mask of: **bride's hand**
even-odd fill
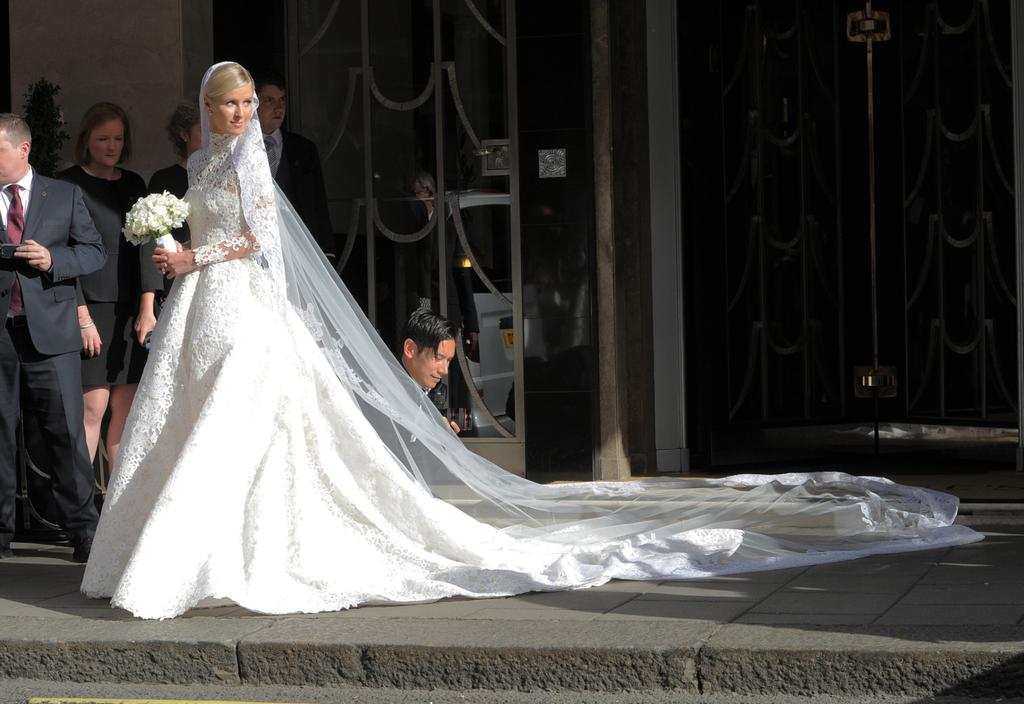
[[[188,273],[197,269],[194,258],[194,253],[190,250],[184,250],[179,243],[176,243],[178,251],[171,252],[158,246],[152,258],[160,271],[170,279]]]

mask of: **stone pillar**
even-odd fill
[[[182,56],[183,95],[194,95],[198,94],[202,78],[214,59],[213,40],[213,5],[207,0],[179,0],[181,5],[181,20],[179,26]]]
[[[40,2],[36,0],[9,0],[10,16],[12,111],[21,112],[27,87],[41,77],[61,86],[58,102],[64,112],[70,137],[62,156],[70,165],[75,132],[86,109],[95,102],[108,101],[122,105],[132,122],[133,156],[124,166],[148,179],[152,172],[176,160],[164,131],[166,120],[181,95],[197,92],[202,72],[212,59],[212,13],[208,4],[194,0],[148,0],[143,4],[133,0],[91,0],[87,2]]]
[[[621,323],[617,301],[614,183],[611,57],[609,18],[609,0],[591,0],[592,82],[596,260],[596,290],[599,405],[595,473],[598,480],[626,479],[630,476],[626,440],[624,369],[625,359],[619,344]]]

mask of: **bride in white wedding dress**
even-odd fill
[[[665,479],[542,486],[511,475],[466,450],[376,335],[272,181],[259,128],[251,78],[241,65],[221,62],[203,78],[203,148],[188,160],[191,250],[157,253],[161,264],[177,277],[153,338],[149,361],[135,397],[81,589],[144,618],[168,618],[218,598],[264,613],[319,612],[372,603],[427,601],[455,595],[479,597],[594,586],[612,579],[679,579],[835,561],[871,554],[931,548],[974,541],[981,536],[954,523],[958,500],[945,494],[834,472],[689,481]]]

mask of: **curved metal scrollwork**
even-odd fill
[[[994,327],[992,320],[986,320],[985,325],[988,341],[987,347],[992,364],[997,388],[1006,403],[1015,413],[1018,412],[1016,394],[1011,392],[1009,386],[1002,371],[1004,367],[999,356],[998,347],[996,343]]]
[[[998,285],[998,289],[1009,303],[1014,307],[1018,304],[1015,292],[1008,283],[1002,271],[1002,268],[997,257],[997,250],[995,244],[995,238],[993,230],[991,213],[985,213],[984,217],[986,242],[986,249],[989,255],[989,266],[993,271]]]
[[[972,29],[977,18],[978,4],[972,1],[970,13],[963,23],[956,25],[949,24],[942,16],[941,12],[936,5],[935,14],[937,24],[945,35],[960,35]]]
[[[985,103],[982,107],[985,137],[989,152],[991,162],[1001,184],[1009,196],[1014,196],[1014,187],[1003,168],[994,139],[994,133],[991,118],[991,106]]]
[[[925,147],[924,153],[921,159],[914,185],[910,190],[908,195],[904,198],[904,208],[908,208],[914,200],[918,198],[928,172],[928,166],[931,162],[933,149],[934,139],[935,119],[936,115],[934,110],[928,110],[926,113],[925,126],[925,138],[923,143]]]
[[[486,19],[471,0],[464,0],[467,7],[482,27],[498,42],[503,46],[508,45],[505,37],[496,30]]]
[[[352,202],[352,211],[347,232],[346,242],[342,252],[339,256],[335,267],[339,275],[346,265],[353,249],[358,235],[359,219],[362,207],[364,203],[363,199],[354,199]]]
[[[349,79],[346,97],[339,123],[323,158],[325,162],[336,150],[346,130],[353,106],[354,102],[357,77],[361,74],[361,68],[355,67],[348,70]]]
[[[755,215],[750,219],[746,253],[744,260],[744,268],[741,274],[735,291],[729,299],[727,306],[727,311],[731,312],[738,304],[741,300],[753,273],[757,250],[758,239],[756,235],[760,224],[760,218]]]
[[[449,193],[447,199],[457,235],[466,256],[470,261],[473,268],[484,284],[493,295],[507,305],[511,306],[513,302],[501,292],[484,272],[475,255],[466,235],[463,221],[461,216],[460,193]]]
[[[433,95],[434,89],[434,73],[432,69],[427,84],[418,97],[405,101],[395,101],[384,96],[376,82],[374,72],[372,67],[368,70],[370,90],[376,100],[383,106],[395,111],[408,111],[413,110],[421,106]]]
[[[475,148],[480,149],[481,143],[474,130],[465,111],[457,83],[456,68],[454,62],[444,62],[443,67],[448,75],[448,82],[453,103],[456,109],[457,113],[468,136]]]
[[[727,204],[732,201],[743,185],[750,169],[751,161],[750,156],[754,147],[759,126],[759,117],[757,109],[748,110],[744,142],[738,167],[729,189],[724,199]]]
[[[751,44],[750,35],[755,19],[755,9],[752,4],[747,6],[744,16],[744,24],[742,32],[742,38],[740,41],[740,52],[736,59],[730,78],[726,82],[722,89],[722,93],[723,97],[729,95],[737,83],[747,67],[747,55]]]
[[[1004,83],[1005,87],[1012,89],[1012,80],[1009,71],[1007,70],[997,52],[995,37],[992,30],[991,19],[991,14],[988,0],[981,0],[982,12],[984,18],[985,34],[986,43],[993,62]]]
[[[932,1],[909,11],[903,25],[921,28],[918,34],[907,33],[902,51],[909,70],[902,85],[905,129],[903,147],[906,179],[904,183],[905,319],[907,323],[907,413],[909,417],[990,419],[994,413],[1018,412],[1011,365],[1003,367],[1017,321],[1017,297],[1012,284],[1014,274],[1004,274],[1016,261],[1004,255],[1013,237],[1013,173],[1004,168],[1003,159],[1012,152],[1007,136],[1012,119],[1011,81],[1000,55],[1008,53],[1008,34],[997,38],[992,31],[991,0],[978,0],[953,5]],[[958,113],[972,116],[969,126],[954,132],[944,121],[943,109],[952,99]],[[940,59],[946,49],[977,59],[951,73]],[[950,24],[941,12],[958,7],[970,10],[960,24]],[[923,142],[911,137],[913,131],[924,132]],[[955,231],[961,222],[969,231]],[[906,60],[913,54],[917,63]]]
[[[779,4],[748,2],[728,7],[722,3],[719,80],[722,105],[722,202],[724,206],[724,280],[720,284],[724,302],[727,354],[723,362],[728,381],[728,422],[777,422],[783,419],[826,419],[843,412],[846,395],[840,381],[843,362],[843,211],[841,184],[840,86],[835,65],[838,47],[832,9],[819,9],[820,3]],[[784,395],[774,385],[786,375]],[[799,316],[781,314],[781,310],[800,310]]]
[[[930,3],[925,9],[924,31],[913,77],[909,85],[904,88],[902,98],[904,105],[908,104],[915,96],[922,83],[928,63],[929,51],[929,45],[934,40],[933,33],[934,23],[931,16],[934,8]]]
[[[416,232],[407,234],[395,232],[386,226],[380,217],[376,199],[373,199],[371,207],[373,208],[372,214],[374,223],[377,229],[387,238],[397,243],[412,243],[421,240],[435,228],[437,222],[436,209],[431,211],[426,223]]]
[[[906,308],[908,309],[915,305],[925,290],[925,287],[928,281],[934,257],[935,243],[936,239],[935,234],[938,228],[938,217],[932,214],[929,218],[929,224],[926,239],[926,247],[924,255],[921,262],[915,284],[909,297],[906,304]]]
[[[948,140],[952,142],[963,142],[973,138],[976,134],[979,125],[978,112],[976,111],[969,126],[965,130],[958,132],[953,131],[949,129],[941,118],[937,118],[941,134]]]
[[[326,17],[316,31],[302,48],[299,55],[305,55],[315,47],[325,35],[335,18],[340,5],[341,0],[334,0],[327,13]]]
[[[473,379],[465,354],[461,330],[457,330],[456,354],[458,363],[463,376],[463,383],[470,395],[472,404],[485,415],[490,423],[500,435],[506,438],[515,438],[514,434],[506,430],[486,404],[480,395],[475,383],[471,383]]]

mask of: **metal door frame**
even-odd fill
[[[1024,2],[1012,2],[1010,7],[1011,19],[1012,66],[1011,75],[1013,79],[1012,94],[1014,121],[1014,168],[1016,252],[1017,341],[1017,391],[1018,437],[1016,456],[1016,471],[1024,471],[1024,434],[1022,430],[1021,413],[1024,408],[1024,307],[1021,303],[1024,299],[1024,44]]]
[[[522,246],[520,232],[519,156],[517,66],[515,0],[504,0],[505,33],[503,37],[488,23],[471,0],[462,0],[486,32],[505,47],[506,117],[508,147],[509,231],[513,333],[513,373],[515,416],[514,433],[509,433],[493,421],[503,436],[494,438],[462,438],[469,448],[515,474],[525,476],[525,406],[523,368]],[[363,214],[367,248],[367,316],[373,324],[377,323],[375,248],[377,233],[375,218],[376,202],[374,197],[372,136],[373,128],[371,105],[380,99],[371,91],[372,71],[370,56],[369,0],[359,0],[360,21],[361,63],[360,68],[342,66],[352,74],[358,72],[362,94],[363,177],[364,184]],[[432,95],[434,102],[436,196],[434,212],[444,213],[449,203],[458,204],[459,193],[448,191],[445,184],[445,99],[459,99],[451,90],[445,92],[445,72],[449,71],[448,82],[453,81],[454,63],[444,61],[442,50],[442,25],[441,0],[433,0],[431,5],[433,26]],[[287,17],[288,55],[288,80],[293,85],[299,85],[301,74],[297,0],[289,0]],[[444,268],[449,259],[445,250],[447,217],[436,217],[438,252],[440,314],[447,314],[447,279]],[[488,416],[492,412],[469,384],[471,403]],[[302,128],[301,110],[289,104],[289,120],[300,132]],[[496,290],[470,253],[474,270],[492,292]],[[354,213],[350,227],[348,250],[356,235],[358,213]],[[461,345],[457,345],[459,364],[468,371]],[[342,0],[335,0],[332,12]],[[466,120],[459,104],[458,113]]]

